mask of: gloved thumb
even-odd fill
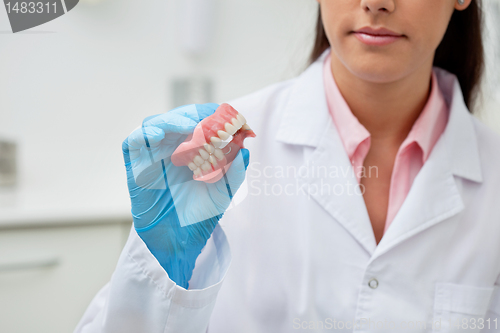
[[[212,195],[213,199],[219,207],[224,207],[223,212],[228,207],[230,202],[245,179],[246,170],[249,163],[249,151],[243,148],[238,152],[227,171],[221,179],[214,184],[217,190]]]
[[[248,167],[249,163],[249,150],[245,148],[242,148],[240,151],[243,157],[244,164],[245,168],[245,171]]]
[[[246,172],[249,162],[249,153],[248,149],[242,148],[238,153],[235,158],[232,162],[231,165],[224,176],[220,181],[224,182],[227,188],[231,199],[244,181]]]

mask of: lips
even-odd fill
[[[396,41],[404,38],[404,35],[385,28],[381,28],[363,27],[363,28],[353,31],[354,35],[362,42],[368,45],[382,46],[385,45],[390,44]]]
[[[357,33],[363,33],[372,35],[377,36],[404,36],[391,30],[384,28],[377,28],[377,29],[369,27],[364,27],[355,31]]]

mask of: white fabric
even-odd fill
[[[174,285],[133,231],[109,285],[101,291],[90,305],[75,332],[95,333],[164,332],[201,333],[205,331],[219,333],[249,332],[270,333],[291,332],[308,328],[316,331],[353,332],[353,322],[357,324],[355,332],[404,332],[412,324],[411,332],[465,332],[445,320],[463,318],[471,325],[480,317],[490,318],[490,328],[482,332],[498,332],[493,320],[500,315],[500,201],[500,137],[470,114],[463,101],[460,88],[454,76],[438,69],[438,81],[451,111],[447,127],[415,180],[405,201],[380,243],[376,243],[362,195],[347,193],[356,184],[355,175],[348,172],[350,163],[327,110],[322,79],[321,57],[298,78],[274,85],[230,103],[246,117],[258,137],[245,141],[250,151],[250,164],[247,174],[247,196],[226,213],[211,240],[213,244],[197,262],[193,280],[199,289],[186,291]],[[231,244],[232,265],[228,271],[229,249],[224,233]],[[320,174],[324,168],[340,170],[338,174]],[[304,171],[294,178],[293,170]],[[477,327],[466,332],[481,332]]]
[[[171,280],[134,230],[133,228],[110,282],[96,295],[74,332],[114,332],[118,333],[137,332],[205,332],[222,280],[231,260],[227,241],[221,228],[217,226],[208,242],[207,247],[216,249],[212,253],[217,258],[207,258],[209,262],[214,262],[213,266],[207,268],[203,274],[209,278],[218,275],[216,283],[206,287],[198,283],[199,290],[187,290],[178,286]]]

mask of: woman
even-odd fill
[[[229,103],[246,117],[258,137],[246,141],[252,156],[249,166],[247,149],[240,150],[223,180],[211,185],[190,180],[189,169],[171,167],[169,156],[202,119],[212,114],[218,105],[186,106],[149,119],[123,143],[135,224],[110,283],[98,293],[75,331],[81,332],[206,332],[246,332],[289,332],[299,329],[376,332],[411,330],[415,332],[499,332],[500,305],[500,212],[498,208],[500,156],[500,137],[472,116],[471,109],[483,66],[479,0],[342,0],[320,0],[316,42],[310,67],[297,78],[274,85]],[[235,205],[225,213],[232,198]],[[241,188],[247,166],[245,185]]]

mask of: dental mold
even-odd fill
[[[229,168],[232,162],[238,153],[239,149],[244,148],[243,141],[248,137],[255,137],[256,135],[248,125],[245,118],[229,104],[225,103],[219,106],[214,114],[201,121],[196,127],[194,131],[174,152],[171,159],[172,163],[176,166],[187,166],[193,173],[193,179],[209,183],[213,183],[222,178]],[[231,141],[227,142],[231,137]]]

